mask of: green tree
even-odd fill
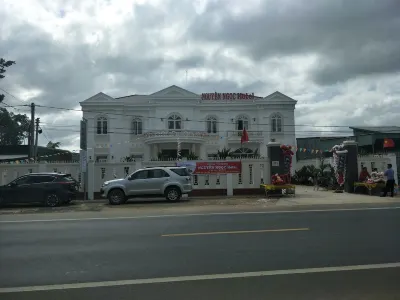
[[[1,58],[0,59],[0,79],[2,79],[6,76],[4,75],[3,75],[6,71],[6,69],[16,63],[14,62],[16,61],[6,61],[5,59]],[[2,94],[0,94],[0,104],[4,99],[4,95]]]
[[[49,141],[46,147],[49,148],[53,149],[57,149],[59,148],[61,144],[60,142],[56,142],[54,143],[51,141]]]
[[[21,145],[28,134],[30,123],[28,117],[24,114],[25,115],[19,114],[15,114],[9,111],[4,108],[0,108],[0,145]]]

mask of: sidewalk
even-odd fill
[[[301,186],[296,186],[296,197],[284,197],[279,199],[275,198],[268,199],[264,196],[255,195],[249,196],[219,197],[190,197],[188,202],[184,200],[176,203],[167,202],[163,198],[155,199],[132,199],[123,205],[113,206],[109,205],[107,200],[80,201],[74,201],[71,205],[52,208],[33,206],[19,206],[7,207],[0,209],[0,215],[13,214],[60,213],[86,212],[98,215],[112,213],[116,213],[125,215],[140,214],[157,214],[196,213],[239,210],[260,210],[285,208],[301,209],[303,207],[311,207],[320,208],[325,206],[330,208],[348,205],[367,205],[369,206],[389,204],[400,204],[400,197],[398,196],[393,198],[389,197],[384,198],[375,196],[343,193],[334,193],[331,191],[314,191],[313,187]]]

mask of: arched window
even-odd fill
[[[206,120],[206,129],[208,133],[217,133],[217,118],[213,116],[208,116]]]
[[[181,130],[182,128],[182,120],[180,116],[176,114],[173,114],[168,117],[168,129],[171,130]]]
[[[97,120],[97,134],[107,134],[108,132],[108,125],[107,118],[105,117],[98,117]]]
[[[241,131],[244,129],[248,130],[249,128],[249,124],[248,117],[244,115],[241,115],[236,118],[236,130]]]
[[[135,135],[139,135],[143,133],[142,119],[139,117],[137,117],[133,119],[132,124],[132,134]]]
[[[278,114],[273,114],[271,118],[271,131],[274,132],[282,132],[282,117]]]

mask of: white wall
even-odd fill
[[[145,145],[132,149],[131,143],[143,144],[142,138],[128,134],[131,130],[131,123],[134,116],[141,116],[143,120],[143,131],[167,130],[167,116],[175,112],[181,115],[183,119],[183,130],[207,131],[205,122],[195,122],[205,120],[207,116],[212,115],[216,116],[218,120],[218,136],[223,137],[218,139],[211,137],[214,142],[206,144],[208,153],[215,152],[224,147],[233,149],[240,147],[239,143],[234,144],[227,139],[227,131],[235,130],[235,125],[230,122],[241,114],[247,115],[249,120],[249,131],[261,131],[263,135],[262,141],[255,143],[251,139],[248,147],[254,149],[259,148],[259,152],[262,156],[267,157],[266,144],[273,138],[284,144],[295,145],[294,118],[295,101],[281,94],[277,94],[271,98],[258,99],[257,101],[200,101],[200,96],[173,86],[155,94],[146,96],[131,96],[120,99],[114,99],[101,93],[81,103],[84,118],[89,119],[88,148],[95,148],[95,155],[108,154],[110,162],[119,162],[121,158],[140,152],[147,155],[150,153],[149,145]],[[108,130],[113,133],[105,136],[96,134],[96,118],[105,111],[109,121]],[[271,134],[271,115],[278,112],[283,118],[283,133]],[[111,145],[98,149],[98,144]],[[98,115],[92,111],[99,111]],[[191,121],[185,121],[187,117]],[[295,158],[293,164],[296,165]]]
[[[116,178],[122,178],[138,169],[145,167],[168,166],[174,166],[176,161],[149,161],[145,162],[117,163],[94,163],[94,174],[88,174],[93,177],[94,187],[94,192],[99,192],[101,185],[106,181]],[[16,164],[0,165],[0,185],[6,184],[20,176],[28,173],[41,172],[55,172],[70,173],[75,179],[80,180],[81,176],[79,169],[79,164],[75,163],[54,163],[48,164],[43,163],[39,164]],[[270,182],[269,163],[268,159],[242,159],[242,174],[232,174],[232,184],[234,189],[241,188],[258,188],[261,183],[266,183]],[[193,179],[195,189],[227,189],[227,175],[221,175],[219,185],[217,182],[217,175],[199,175]],[[208,185],[205,183],[208,178]],[[93,182],[90,178],[88,182]]]

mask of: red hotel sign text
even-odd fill
[[[249,94],[247,93],[218,93],[214,92],[216,93],[204,93],[201,95],[201,99],[204,100],[251,100],[255,98],[254,93]]]

